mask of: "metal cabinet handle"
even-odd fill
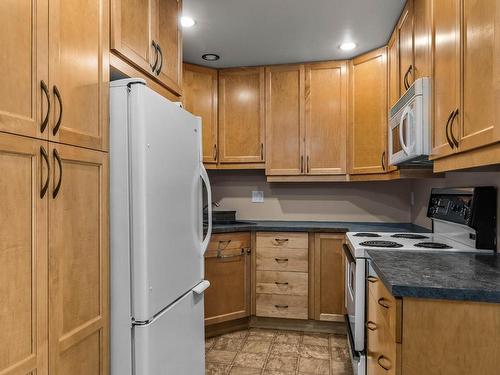
[[[62,182],[62,163],[59,155],[56,149],[53,150],[53,155],[59,167],[59,179],[57,184],[53,192],[53,198],[55,199],[57,196],[59,192]]]
[[[275,282],[276,285],[289,285],[289,283],[287,282]]]
[[[371,331],[375,331],[377,328],[377,324],[375,322],[371,321],[367,321],[366,325],[367,329],[369,329]]]
[[[289,241],[289,239],[287,238],[276,238],[274,239],[277,244],[278,245],[282,245]]]
[[[40,85],[40,86],[46,97],[47,101],[47,111],[45,117],[40,126],[40,130],[42,134],[45,130],[48,124],[51,107],[51,104],[49,91],[48,87],[44,81],[45,80],[41,80]]]
[[[387,299],[386,299],[382,297],[380,298],[379,298],[377,302],[378,302],[379,305],[387,309],[390,308],[390,304],[388,303]]]
[[[310,174],[308,173],[310,173],[310,165],[309,161],[310,159],[309,154],[306,159],[306,173]]]
[[[213,158],[215,162],[217,159],[217,144],[214,144],[213,149]]]
[[[264,145],[262,142],[261,145],[260,151],[261,155],[259,156],[261,156],[261,160],[264,160]]]
[[[366,279],[368,282],[375,283],[379,281],[379,278],[369,275],[371,276],[367,276]]]
[[[287,262],[290,260],[287,258],[275,258],[275,261],[279,263],[283,262]]]
[[[386,153],[384,150],[381,157],[381,162],[383,170],[386,171],[386,167],[385,162]]]
[[[410,63],[410,65],[407,70],[404,76],[404,85],[406,90],[408,90],[410,86],[408,79],[408,76],[411,72],[413,68],[413,67]]]
[[[300,161],[300,172],[301,174],[304,173],[304,160],[303,156],[301,156]]]
[[[151,65],[150,63],[150,66],[153,73],[154,71],[155,73],[158,62],[158,50],[156,42],[153,39],[152,43],[153,49],[154,47],[155,55],[155,59],[153,64]]]
[[[60,92],[59,91],[56,85],[55,86],[54,84],[53,89],[54,94],[58,101],[59,105],[59,115],[56,124],[53,129],[53,135],[55,136],[58,132],[62,121],[63,111],[63,105]]]
[[[378,365],[384,369],[384,370],[388,371],[390,370],[392,366],[391,362],[388,358],[383,355],[380,355],[377,360]],[[385,367],[382,363],[382,361],[385,361],[389,364],[386,364]]]
[[[454,149],[454,145],[450,138],[449,133],[450,122],[454,114],[454,112],[451,112],[447,120],[445,128],[445,132],[448,143],[451,148]]]
[[[159,43],[157,43],[157,49],[159,53],[160,57],[159,58],[159,66],[156,71],[156,75],[159,75],[161,72],[163,64],[163,55],[161,47]]]
[[[453,124],[455,119],[459,114],[459,110],[458,108],[453,112],[453,116],[451,117],[450,124],[449,126],[451,139],[456,148],[458,148],[459,147],[459,143],[457,139],[455,137],[453,131]]]
[[[288,309],[289,306],[284,304],[278,304],[274,306],[277,308],[280,309]]]
[[[41,156],[44,160],[47,166],[47,176],[46,180],[41,189],[40,194],[40,198],[43,199],[47,191],[49,186],[50,174],[50,164],[48,159],[48,155],[44,147],[40,145],[40,152]]]
[[[252,251],[251,248],[247,248],[243,249],[245,250],[247,254],[251,254]]]

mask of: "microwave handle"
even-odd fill
[[[410,107],[406,107],[402,114],[399,127],[399,136],[400,144],[405,154],[409,155],[410,151],[406,144],[405,143],[403,137],[403,132],[402,130],[404,123],[405,118],[410,116],[412,114],[410,114],[411,109]],[[409,130],[410,129],[407,129],[407,135]]]

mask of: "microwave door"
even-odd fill
[[[412,140],[412,131],[414,126],[413,121],[414,123],[414,118],[411,106],[407,106],[403,112],[401,118],[399,126],[399,141],[402,149],[407,156],[411,156],[414,147],[414,143]]]

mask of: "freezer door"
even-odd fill
[[[204,354],[204,302],[203,293],[199,294],[191,291],[160,314],[149,324],[141,326],[134,326],[133,331],[134,341],[135,375],[203,375],[205,371]]]
[[[203,277],[201,179],[201,120],[143,85],[134,83],[129,90],[129,132],[130,184],[131,205],[130,214],[131,228],[132,316],[137,321],[146,321],[193,288]]]

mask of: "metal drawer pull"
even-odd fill
[[[153,39],[152,43],[153,49],[154,47],[155,55],[155,59],[153,64],[151,65],[150,63],[150,66],[153,73],[154,71],[155,73],[158,62],[158,50],[156,42]]]
[[[286,305],[279,304],[274,306],[277,308],[280,309],[286,309],[290,306]]]
[[[156,75],[159,75],[161,73],[163,65],[163,55],[161,47],[159,43],[157,43],[157,49],[159,53],[159,65],[156,71]]]
[[[382,367],[384,370],[388,371],[390,370],[392,366],[391,362],[388,358],[383,355],[380,355],[377,360],[377,362],[381,368]],[[382,364],[382,361],[385,361],[386,363],[386,365]]]
[[[287,282],[275,282],[276,285],[289,285],[289,283]]]
[[[369,275],[371,276],[367,276],[366,280],[371,283],[375,283],[379,281],[379,278]]]
[[[61,95],[57,87],[54,84],[53,89],[54,94],[58,101],[59,105],[59,115],[56,124],[53,129],[53,135],[55,136],[58,132],[62,121],[63,111],[63,105]]]
[[[455,137],[453,131],[453,124],[455,120],[455,119],[459,114],[459,109],[456,109],[453,113],[453,114],[450,121],[449,128],[451,139],[456,148],[460,147],[459,146],[459,143],[457,139]]]
[[[386,167],[385,163],[386,153],[385,151],[382,152],[381,161],[382,168],[385,172],[386,171]]]
[[[275,237],[275,242],[279,245],[283,245],[285,243],[289,241],[289,239],[285,238],[284,239],[276,238]]]
[[[54,200],[57,196],[59,192],[62,182],[62,173],[63,175],[62,167],[62,163],[59,155],[56,149],[53,149],[53,155],[56,160],[59,167],[59,179],[57,184],[54,190],[53,191],[53,198]]]
[[[279,263],[280,262],[288,262],[289,259],[287,258],[275,258],[275,261]]]
[[[454,149],[454,145],[450,138],[449,133],[450,122],[455,112],[451,112],[447,120],[445,128],[445,132],[448,144],[449,144],[450,148]]]
[[[40,130],[42,134],[45,130],[47,126],[49,119],[50,112],[51,108],[51,104],[50,99],[49,90],[46,84],[42,79],[40,85],[40,86],[46,97],[47,101],[47,112],[45,117],[40,126]]]
[[[49,186],[50,172],[50,166],[48,158],[48,154],[43,146],[40,146],[40,153],[45,162],[47,166],[47,177],[45,182],[40,192],[40,198],[43,199],[47,191]]]
[[[372,321],[367,321],[366,325],[367,329],[369,329],[371,331],[375,331],[377,328],[377,324]]]
[[[383,307],[387,309],[390,308],[390,304],[388,303],[387,299],[386,299],[382,297],[378,299],[378,304]]]
[[[226,259],[239,257],[245,254],[245,250],[243,249],[240,250],[242,251],[238,254],[225,255],[221,255],[220,250],[219,250],[217,255],[217,259]]]

